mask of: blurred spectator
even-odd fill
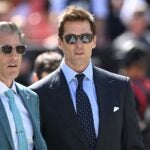
[[[149,46],[150,44],[150,33],[147,29],[148,24],[148,20],[147,15],[148,11],[146,3],[147,2],[135,0],[138,1],[133,3],[134,4],[128,4],[128,6],[125,2],[122,8],[121,14],[121,18],[123,22],[126,26],[126,31],[115,39],[113,43],[115,49],[120,49],[120,48],[122,45],[124,43],[131,40],[139,41],[144,43]],[[129,0],[125,0],[127,1]],[[127,10],[128,8],[128,12]]]
[[[49,51],[51,52],[45,52],[37,56],[37,57],[34,64],[34,70],[32,78],[32,82],[35,82],[39,80],[55,70],[59,65],[62,59],[62,55],[57,52]]]
[[[125,31],[125,27],[120,18],[120,14],[119,16],[124,0],[109,0],[108,6],[109,12],[107,19],[106,25],[107,27],[107,33],[106,33],[110,42],[115,38],[121,34]]]
[[[32,66],[32,62],[30,58],[29,58],[27,54],[25,54],[22,60],[21,68],[20,69],[20,73],[18,77],[17,76],[16,81],[26,86],[30,85],[31,72]]]
[[[122,50],[121,48],[120,51],[116,51],[117,55],[116,55],[120,61],[119,73],[130,77],[132,83],[132,87],[135,95],[135,99],[136,107],[138,115],[139,121],[139,125],[141,129],[145,146],[145,150],[148,150],[150,147],[150,142],[149,144],[150,138],[150,116],[146,114],[148,113],[149,115],[150,111],[150,79],[146,77],[148,76],[146,74],[149,56],[150,53],[147,50],[144,44],[142,43],[132,41],[132,44],[127,44],[122,46]]]
[[[27,43],[32,46],[36,45],[37,46],[43,46],[44,40],[45,40],[50,36],[54,34],[56,34],[56,32],[55,28],[56,28],[51,21],[49,16],[50,14],[49,9],[50,5],[48,0],[37,0],[39,1],[32,0],[28,0],[30,5],[29,12],[27,16],[26,23],[24,27],[24,29],[27,39]],[[50,40],[49,42],[51,42]]]
[[[12,6],[11,2],[8,0],[1,0],[0,3],[0,21],[9,21],[10,19],[10,14]]]
[[[148,10],[147,3],[143,0],[135,0],[130,3],[130,1],[129,0],[125,0],[125,1],[122,7],[121,13],[120,15],[123,22],[126,27],[126,31],[125,31],[120,35],[113,41],[113,47],[115,50],[119,50],[125,42],[126,43],[132,41],[142,42],[144,44],[148,46],[146,47],[150,47],[150,32],[148,29],[148,24],[149,24],[147,16],[148,14]],[[150,49],[148,49],[149,50],[150,52]],[[150,69],[150,64],[149,67]]]
[[[47,48],[51,47],[51,43],[52,43],[52,47],[56,47],[57,43],[55,39],[58,37],[54,36],[56,33],[56,27],[53,21],[54,18],[51,17],[51,13],[50,8],[51,6],[49,0],[37,0],[39,1],[31,0],[12,0],[11,3],[12,5],[11,16],[10,20],[16,23],[24,32],[26,36],[26,42],[28,45],[29,49],[31,49],[39,47],[44,47],[45,45],[45,39]],[[47,40],[49,41],[49,44],[46,43],[48,43]]]
[[[11,19],[10,17],[11,21],[15,22],[21,29],[22,29],[26,22],[27,16],[29,13],[30,6],[29,4],[29,0],[11,0],[12,6],[11,15]]]

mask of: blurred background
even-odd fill
[[[90,11],[94,16],[96,20],[97,32],[97,47],[93,51],[93,57],[92,59],[95,64],[96,65],[112,72],[118,73],[125,56],[128,51],[124,49],[130,49],[134,45],[136,41],[142,42],[145,46],[145,50],[149,53],[150,35],[149,31],[150,27],[150,0],[131,0],[133,1],[125,0],[0,0],[0,21],[12,21],[16,23],[22,30],[25,35],[25,41],[28,48],[23,60],[20,76],[24,76],[19,80],[24,83],[23,84],[27,85],[31,84],[30,77],[32,73],[34,65],[35,58],[40,54],[46,51],[56,51],[61,53],[57,46],[57,16],[69,5],[77,5],[82,7]],[[150,78],[150,73],[148,69],[146,75]]]
[[[63,55],[57,46],[57,16],[69,5],[78,5],[90,11],[95,16],[97,31],[97,46],[93,51],[92,60],[95,65],[109,71],[127,76],[129,76],[132,82],[133,90],[135,94],[135,102],[138,115],[140,128],[144,138],[145,150],[150,150],[150,0],[0,0],[0,21],[13,21],[19,26],[25,35],[25,42],[27,46],[27,53],[24,55],[20,74],[17,81],[27,86],[33,83],[32,78],[34,70],[36,57],[45,52],[58,52],[63,58]]]

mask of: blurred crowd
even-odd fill
[[[150,76],[150,0],[78,0],[0,0],[0,21],[13,21],[20,27],[25,35],[26,43],[28,48],[23,60],[20,75],[17,79],[19,82],[27,86],[33,83],[34,64],[37,56],[45,52],[54,51],[58,53],[63,57],[61,52],[57,46],[57,16],[69,5],[77,5],[85,8],[91,11],[96,19],[97,35],[97,46],[93,51],[92,60],[94,64],[109,71],[120,74],[126,75],[130,77],[135,95],[135,101],[139,119],[139,124],[144,137],[145,149],[150,149]],[[57,65],[58,67],[58,60]]]

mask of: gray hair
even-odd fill
[[[19,38],[22,43],[24,43],[24,35],[21,31],[17,26],[15,23],[11,22],[4,21],[0,21],[0,33],[13,34],[19,35],[18,36]]]

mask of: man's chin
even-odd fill
[[[19,76],[19,73],[13,72],[11,73],[10,74],[10,79],[14,80],[15,79]]]

